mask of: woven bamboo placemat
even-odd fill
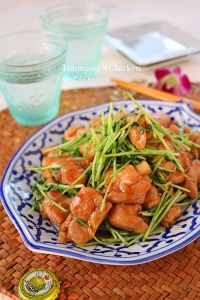
[[[14,299],[18,299],[17,294],[17,287],[20,279],[25,272],[39,267],[48,269],[54,272],[59,279],[61,286],[61,290],[58,299],[62,300],[66,299],[70,300],[81,299],[79,300],[94,299],[111,299],[116,300],[120,299],[149,300],[163,299],[190,300],[200,300],[200,239],[194,241],[184,248],[162,258],[148,263],[132,266],[125,266],[103,265],[78,260],[59,256],[45,254],[35,253],[27,249],[12,222],[7,215],[0,202],[0,293],[8,296]],[[30,135],[36,131],[39,127],[26,127],[16,123],[10,115],[8,110],[0,111],[0,179],[8,162],[12,156],[19,147]],[[61,104],[59,114],[91,106],[112,100],[116,101],[126,97],[121,89],[113,87],[105,87],[107,88],[84,89],[65,91],[61,93]],[[198,100],[200,99],[200,84],[193,84],[192,90],[186,96]],[[140,98],[147,99],[147,97],[139,95],[134,95],[136,99]]]

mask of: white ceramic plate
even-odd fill
[[[118,243],[107,246],[94,246],[78,248],[72,243],[61,243],[57,241],[58,228],[47,220],[43,220],[39,212],[35,212],[31,215],[27,215],[32,205],[32,199],[31,190],[29,185],[36,180],[36,175],[32,172],[25,172],[26,167],[40,165],[41,161],[41,156],[40,149],[46,145],[53,145],[61,142],[61,138],[66,128],[73,124],[81,124],[86,125],[89,119],[96,116],[100,116],[101,110],[107,114],[109,109],[109,103],[78,111],[73,112],[63,115],[49,123],[34,134],[23,144],[10,161],[3,176],[1,186],[1,195],[3,206],[19,232],[26,246],[33,251],[48,253],[65,256],[97,263],[121,265],[133,265],[151,261],[159,258],[177,250],[185,246],[200,236],[200,201],[197,202],[184,209],[183,213],[177,221],[176,225],[169,228],[164,232],[151,236],[144,242],[138,242],[128,248],[122,244]],[[180,114],[182,114],[186,125],[191,126],[200,130],[200,120],[199,116],[192,112],[188,105],[180,103],[173,103],[150,100],[140,102],[149,112],[153,112],[157,111],[170,114],[171,118],[180,121]],[[125,104],[124,111],[133,111],[135,107],[132,101],[119,101],[114,103],[116,111],[123,102]]]
[[[139,66],[147,66],[158,63],[179,58],[184,59],[188,57],[189,55],[194,54],[200,51],[200,42],[199,38],[195,37],[191,33],[185,32],[181,30],[173,25],[166,22],[160,21],[145,23],[126,27],[113,30],[107,33],[105,40],[106,44],[113,49],[119,52],[127,57]]]

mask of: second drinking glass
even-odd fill
[[[69,2],[56,5],[48,8],[41,12],[40,16],[41,18],[44,30],[50,31],[63,37],[67,40],[68,46],[67,58],[63,67],[64,69],[64,76],[71,80],[84,80],[84,78],[93,77],[99,69],[99,63],[101,55],[108,18],[108,11],[104,8],[100,8],[95,5],[82,2],[69,3]]]

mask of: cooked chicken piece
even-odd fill
[[[126,117],[126,124],[130,123],[130,122],[134,121],[140,125],[141,127],[145,128],[147,126],[147,122],[144,116],[139,116],[139,119],[137,114],[133,114]],[[125,117],[125,114],[124,115]]]
[[[94,148],[94,144],[93,141],[90,140],[89,142],[82,144],[79,148],[79,152],[86,158],[91,162],[95,159],[94,158],[96,152]],[[99,139],[99,142],[102,138],[102,134],[97,134],[97,139]]]
[[[144,198],[151,185],[148,181],[142,178],[142,177],[137,171],[135,167],[131,165],[127,165],[124,169],[117,174],[110,187],[107,196],[107,198],[110,202],[115,203],[136,203],[141,204],[144,202]],[[103,192],[104,194],[108,187],[111,180],[111,178],[107,178],[112,174],[113,170],[114,169],[110,168],[109,168],[105,176],[106,182],[105,188]]]
[[[70,242],[71,240],[71,239],[68,234],[68,230],[70,222],[74,219],[73,218],[72,214],[69,214],[65,220],[61,225],[59,229],[58,240],[58,241],[63,242]]]
[[[154,206],[159,204],[160,200],[160,196],[157,188],[152,184],[150,188],[145,197],[144,201],[143,206],[148,210]]]
[[[75,197],[74,197],[70,207],[70,209],[74,217],[81,219],[83,222],[87,223],[91,215],[96,208],[95,202],[99,203],[98,204],[99,207],[104,196],[102,196],[99,192],[92,188],[88,187],[83,187]]]
[[[60,229],[61,232],[67,232],[69,225],[69,224],[73,218],[72,214],[70,212],[69,214],[63,223],[61,224]]]
[[[180,150],[179,153],[180,154],[177,158],[183,168],[184,172],[182,172],[177,168],[176,164],[171,161],[166,161],[165,159],[163,160],[161,165],[164,170],[158,172],[160,173],[165,177],[166,181],[170,181],[175,184],[180,184],[184,182],[186,178],[186,174],[189,170],[190,166],[190,160],[188,154],[188,152]]]
[[[200,132],[196,132],[196,133],[191,134],[189,138],[190,140],[196,143],[197,143],[198,140],[200,140]],[[196,130],[194,128],[188,127],[186,127],[188,126],[184,127],[184,133],[187,133],[185,134],[193,132]]]
[[[41,207],[40,212],[42,213],[42,217],[45,219],[50,219],[51,222],[56,225],[60,226],[64,221],[68,215],[69,211],[69,209],[72,199],[64,195],[58,191],[54,190],[50,190],[50,191],[46,193],[48,197],[52,199],[53,201],[57,203],[61,206],[66,210],[66,212],[62,210],[58,207],[53,204],[48,198],[43,199],[41,202]]]
[[[91,163],[94,159],[95,154],[94,147],[94,146],[91,142],[91,144],[89,143],[86,143],[82,144],[79,148],[79,150],[80,154],[84,155]],[[85,154],[86,152],[86,156]]]
[[[107,216],[107,221],[112,225],[118,228],[125,230],[132,231],[135,233],[143,233],[147,230],[148,226],[144,221],[144,220],[139,214],[142,210],[142,206],[138,204],[113,204],[113,205]]]
[[[200,132],[196,132],[198,133],[195,133],[191,135],[190,135],[189,139],[195,143],[199,145],[200,145]],[[198,148],[192,147],[192,151],[191,156],[193,153],[196,155],[193,155],[194,156],[190,159],[195,159],[199,157],[200,157],[200,148]],[[190,127],[185,127],[184,129],[184,133],[190,133],[194,131],[195,131],[195,129]]]
[[[192,132],[192,128],[188,126],[185,126],[183,130],[183,132],[187,134],[191,132]]]
[[[66,218],[68,214],[68,212],[65,212],[63,211],[59,208],[53,204],[47,199],[46,198],[40,203],[42,204],[42,208],[40,211],[42,214],[43,219],[48,219],[54,224],[60,226],[64,221]]]
[[[185,177],[184,173],[183,173],[179,170],[177,169],[168,176],[167,177],[167,181],[171,181],[174,184],[179,184],[183,183],[186,177]]]
[[[101,206],[103,198],[100,192],[90,187],[83,187],[79,192],[74,198],[70,206],[70,208],[72,215],[73,220],[67,220],[61,225],[60,230],[61,234],[61,238],[65,238],[72,241],[77,244],[81,244],[86,243],[91,239],[92,239],[96,232],[99,226],[107,216],[108,212],[112,206],[111,202],[106,201],[104,205],[103,210],[101,210]],[[66,236],[61,232],[67,232]]]
[[[118,180],[118,181],[122,180],[121,181],[130,185],[133,184],[143,178],[142,177],[140,174],[139,174],[134,166],[129,164],[130,165],[125,166],[125,168],[121,171],[119,172],[115,178],[113,183]],[[109,185],[112,179],[110,176],[112,176],[113,170],[113,169],[111,166],[106,173],[105,177],[106,183],[106,187]]]
[[[134,167],[136,168],[136,169],[141,176],[148,175],[152,172],[152,171],[148,163],[144,160],[142,161]]]
[[[194,198],[198,197],[198,185],[200,182],[200,162],[197,158],[196,160],[191,161],[190,168],[187,174],[188,177],[186,179],[183,185],[186,188],[191,191],[188,193],[187,193],[189,197]]]
[[[68,127],[65,132],[64,135],[64,139],[65,137],[66,141],[70,141],[75,139],[79,136],[85,133],[86,131],[87,133],[87,129],[82,125],[78,126],[79,125],[73,125],[69,127]]]
[[[147,182],[152,183],[152,180],[149,175],[144,175],[142,178],[147,181]]]
[[[165,172],[164,170],[163,175],[165,176],[166,180],[166,181],[170,181],[175,184],[179,184],[183,182],[184,182],[185,178],[186,178],[184,173],[183,173],[179,170],[177,169],[175,164],[173,162],[169,161],[165,162],[162,166],[164,169],[169,170],[169,173],[166,177]]]
[[[90,234],[87,226],[84,226],[79,223],[75,220],[73,219],[69,224],[68,230],[67,234],[70,239],[70,241],[74,242],[76,244],[84,244],[88,242],[88,241],[92,239],[92,238],[91,234]]]
[[[178,135],[179,133],[179,127],[175,124],[170,124],[169,126],[169,130],[170,130],[176,134]]]
[[[71,241],[69,237],[68,236],[67,232],[61,231],[59,229],[58,237],[58,241],[60,242],[67,243],[65,242],[70,242]]]
[[[185,173],[187,173],[189,171],[190,167],[190,159],[188,154],[189,154],[188,152],[184,151],[180,151],[180,154],[179,159],[181,164],[183,168]]]
[[[128,134],[128,137],[133,146],[137,149],[140,150],[144,149],[146,144],[146,132],[145,127],[146,129],[147,124],[146,120],[144,116],[139,116],[139,118],[137,114],[134,114],[127,116],[125,120],[126,124],[130,124],[129,123],[133,124],[134,122],[137,123],[136,126],[131,127],[131,128]],[[127,114],[123,112],[122,111],[121,116],[125,116]]]
[[[172,141],[170,136],[169,135],[165,135],[164,139],[169,148],[169,149],[174,151],[174,149]],[[166,146],[162,143],[161,142],[158,146],[158,149],[161,150],[166,150]]]
[[[41,152],[43,156],[52,157],[56,157],[58,156],[67,157],[65,158],[69,157],[70,154],[67,152],[63,152],[65,153],[60,154],[60,150],[58,149],[51,150],[54,146],[46,146],[42,148],[41,151]],[[58,145],[54,145],[56,146]]]
[[[97,129],[102,126],[102,122],[100,117],[95,117],[91,119],[88,121],[88,122],[90,126],[95,128],[96,129]]]
[[[71,184],[81,176],[85,170],[89,165],[89,161],[85,158],[79,157],[73,158],[75,157],[68,157],[62,165],[60,171],[56,174],[55,179],[60,182],[64,184]],[[78,184],[83,184],[85,183],[87,179],[87,175],[86,175],[81,179],[79,180]]]
[[[163,127],[168,128],[170,124],[171,120],[169,115],[168,114],[160,113],[152,113],[151,116],[155,120],[163,126]]]
[[[146,130],[142,127],[138,126],[136,127],[132,127],[129,132],[128,135],[128,137],[133,146],[137,149],[140,150],[144,149],[146,145]]]
[[[66,161],[67,157],[63,156],[51,156],[53,157],[49,156],[45,156],[42,161],[42,167],[51,166],[52,168],[57,166],[58,164],[59,166],[61,165]],[[55,171],[51,169],[47,169],[42,171],[42,176],[45,178],[52,178],[52,177],[55,173]]]
[[[144,201],[145,196],[151,185],[148,181],[142,179],[132,185],[129,185],[125,183],[120,183],[119,185],[115,185],[115,186],[112,190],[108,192],[107,198],[110,202],[115,203],[135,203],[142,204]]]
[[[164,217],[161,222],[162,225],[167,228],[174,224],[177,218],[181,215],[182,211],[180,206],[172,206],[168,211]]]
[[[42,148],[41,151],[41,152],[43,156],[47,156],[49,153],[50,152],[52,151],[48,151],[54,147],[55,146],[46,146]],[[58,150],[55,150],[56,154]]]
[[[152,134],[152,133],[150,130],[148,133],[147,131],[146,139],[147,137],[146,146],[146,147],[157,148],[160,143],[158,139],[153,137]]]
[[[79,148],[79,152],[86,158],[91,162],[94,160],[94,157],[96,153],[93,141],[91,139],[89,142],[82,144]],[[101,135],[103,134],[97,134],[96,137],[98,141],[101,141],[103,136]]]

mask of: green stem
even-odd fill
[[[47,165],[49,166],[39,167],[34,167],[26,168],[26,170],[31,171],[33,171],[41,173],[41,171],[49,169],[61,168],[61,165]]]
[[[37,183],[36,184],[36,185],[38,189],[43,196],[43,197],[47,199],[53,204],[60,209],[65,212],[68,212],[68,210],[67,210],[63,207],[50,198],[43,190],[41,186]]]

